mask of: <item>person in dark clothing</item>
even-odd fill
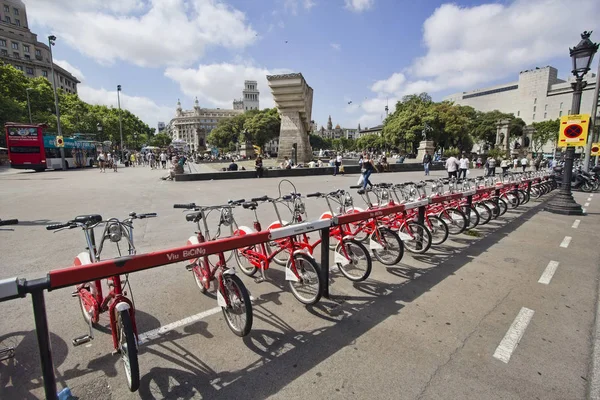
[[[432,158],[428,151],[425,151],[425,154],[423,158],[423,164],[426,176],[429,176],[429,169],[431,164]]]
[[[231,163],[230,165],[229,165],[227,170],[230,171],[238,171],[238,166],[232,158]]]
[[[366,189],[367,185],[371,186],[372,187],[373,186],[369,179],[369,178],[372,173],[376,168],[371,158],[367,155],[364,159],[362,164],[363,174],[363,189]]]
[[[256,176],[257,178],[261,178],[263,175],[263,163],[262,159],[260,155],[258,155],[255,162]]]

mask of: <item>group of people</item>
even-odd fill
[[[106,172],[106,167],[110,168],[108,169],[113,169],[114,172],[117,172],[117,167],[118,163],[114,156],[109,152],[101,151],[97,158],[99,170],[101,174]]]
[[[167,161],[175,154],[171,155],[167,154],[164,150],[159,153],[157,151],[156,153],[150,150],[144,153],[138,152],[132,152],[126,154],[126,160],[128,160],[128,165],[135,167],[136,165],[141,166],[150,166],[151,169],[159,169],[161,166],[163,170],[167,168]]]

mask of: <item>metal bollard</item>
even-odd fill
[[[467,228],[469,227],[470,223],[470,216],[472,204],[473,195],[469,195],[468,197],[467,195]]]
[[[424,223],[426,208],[425,206],[420,206],[418,209],[418,222],[422,225],[424,225]],[[421,232],[422,228],[420,226],[418,229],[418,233],[421,238],[423,238],[425,232]],[[421,251],[422,247],[422,241],[416,244],[416,249]]]
[[[321,278],[324,283],[322,290],[323,290],[322,294],[324,298],[330,299],[329,288],[329,267],[330,269],[329,260],[329,255],[330,227],[325,228],[321,229],[321,273],[322,277]]]

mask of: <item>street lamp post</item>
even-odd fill
[[[124,160],[123,136],[122,127],[121,107],[120,106],[120,99],[121,85],[117,85],[118,104],[119,114],[119,126],[120,132],[121,152],[121,160]]]
[[[100,121],[99,123],[98,121],[97,125],[97,129],[99,137],[98,141],[102,142],[103,140],[103,136],[102,138],[103,132],[103,127]]]
[[[49,44],[50,60],[53,83],[54,94],[55,100],[55,109],[57,121],[57,132],[59,136],[62,136],[62,133],[60,121],[60,114],[58,101],[57,88],[56,78],[54,69],[53,64],[53,58],[52,47],[55,43],[56,37],[57,36],[51,35],[48,38]],[[64,147],[60,147],[62,169],[66,171],[66,165]]]
[[[574,91],[573,96],[571,110],[571,114],[579,114],[580,110],[582,93],[588,82],[583,81],[583,76],[590,70],[590,66],[594,55],[597,51],[599,45],[588,40],[592,32],[585,32],[580,35],[582,39],[579,44],[570,50],[570,55],[572,59],[573,67],[572,73],[576,77],[576,81],[571,84]],[[548,203],[546,210],[553,213],[567,215],[582,215],[583,211],[581,207],[573,198],[571,191],[571,186],[572,172],[575,148],[574,146],[568,146],[565,153],[565,160],[563,168],[562,184],[558,194]]]
[[[29,119],[30,124],[32,124],[32,117],[30,104],[29,91],[33,90],[30,88],[26,88],[27,103],[28,107]]]
[[[137,132],[134,132],[133,137],[134,135],[134,145],[136,151],[137,149]]]

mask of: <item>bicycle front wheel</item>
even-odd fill
[[[479,214],[480,218],[479,224],[481,225],[485,225],[486,224],[491,220],[492,216],[492,212],[487,204],[486,204],[482,202],[479,202],[473,205]]]
[[[474,206],[469,206],[465,204],[461,206],[461,211],[464,213],[468,220],[468,229],[472,229],[478,226],[480,222],[480,216],[478,212]]]
[[[370,274],[372,267],[372,260],[368,251],[364,245],[355,239],[345,238],[336,247],[335,252],[344,258],[348,259],[349,263],[336,263],[343,275],[351,281],[358,282],[366,280]]]
[[[465,231],[467,224],[467,219],[463,212],[456,208],[448,208],[439,215],[446,223],[449,229],[449,233],[455,235],[459,234]]]
[[[248,291],[239,277],[227,274],[223,276],[223,285],[226,292],[221,294],[228,299],[229,303],[228,307],[222,307],[222,311],[229,327],[235,335],[242,337],[247,335],[251,330],[253,319],[252,305]]]
[[[389,266],[397,264],[403,257],[404,251],[404,245],[397,233],[394,232],[387,228],[379,227],[371,236],[371,247],[374,257],[383,264]]]
[[[319,267],[315,260],[307,254],[297,253],[288,262],[287,268],[292,268],[292,262],[293,262],[299,278],[297,282],[292,280],[288,280],[288,284],[292,293],[297,300],[304,304],[310,305],[315,304],[320,300],[322,293],[323,283],[321,279],[321,272]]]
[[[449,233],[447,224],[440,218],[433,215],[429,215],[425,217],[426,228],[427,227],[431,234],[432,240],[432,245],[439,245],[443,243],[447,240]]]
[[[116,320],[118,343],[118,350],[121,356],[123,362],[127,380],[128,387],[131,392],[137,391],[139,387],[139,370],[137,344],[136,336],[133,330],[133,326],[129,309],[121,311],[117,311]]]
[[[408,239],[403,241],[404,245],[409,252],[417,254],[424,254],[430,247],[432,243],[431,233],[425,226],[418,222],[414,221],[409,221],[401,226],[400,230]]]

